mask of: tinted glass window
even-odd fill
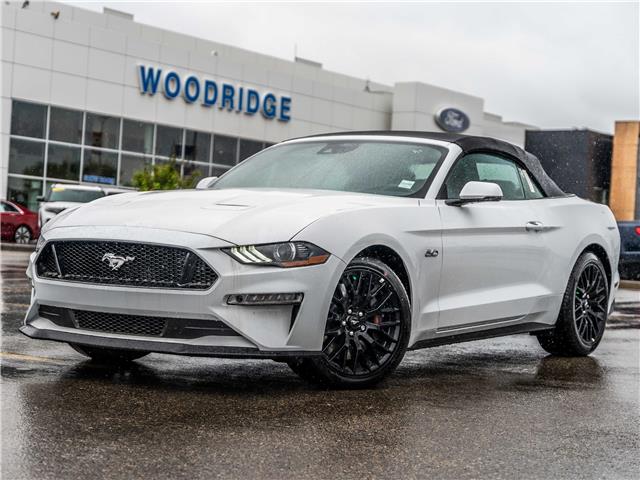
[[[152,153],[153,143],[153,135],[154,127],[152,124],[130,120],[123,120],[122,150],[125,150],[142,153]]]
[[[180,159],[182,155],[182,129],[158,125],[157,127],[156,150],[156,154],[158,155]]]
[[[219,177],[221,176],[228,171],[228,169],[214,166],[211,166],[211,170],[210,171],[209,176],[214,176]]]
[[[36,142],[12,138],[10,142],[9,161],[9,173],[37,176],[42,176],[44,168],[44,152],[45,144],[40,142]]]
[[[238,138],[216,135],[214,137],[214,142],[213,163],[232,166],[236,164]]]
[[[42,194],[43,182],[39,179],[28,179],[12,177],[8,177],[8,181],[7,198],[14,202],[25,206],[31,210],[37,210],[38,206],[37,198]]]
[[[5,202],[0,202],[0,211],[11,213],[19,213],[18,209],[17,209],[10,204]]]
[[[194,160],[202,162],[209,162],[210,150],[211,135],[207,133],[187,130],[185,133],[185,149],[184,158],[188,160]]]
[[[527,199],[536,199],[543,198],[544,195],[529,173],[523,168],[520,168],[520,172],[523,186],[524,187],[525,195]]]
[[[47,197],[47,201],[54,202],[58,201],[63,202],[72,202],[85,203],[100,198],[104,196],[104,192],[96,190],[73,189],[73,187],[68,188],[62,185],[56,185],[51,187]]]
[[[51,107],[50,118],[49,139],[57,141],[80,144],[82,135],[82,112],[64,109],[56,107]]]
[[[118,157],[116,153],[93,150],[85,150],[85,154],[82,180],[86,182],[98,183],[114,185],[116,183],[117,163]]]
[[[444,148],[433,145],[398,142],[352,141],[331,140],[279,145],[259,153],[226,174],[214,185],[213,189],[253,187],[274,188],[305,188],[367,193],[396,196],[410,196],[420,191],[427,183],[446,152]]]
[[[459,198],[460,192],[466,183],[470,181],[482,181],[496,183],[501,187],[504,200],[523,200],[525,197],[520,175],[519,168],[515,162],[496,156],[478,153],[468,155],[456,162],[445,183],[444,198],[455,199]]]
[[[80,148],[49,144],[48,150],[47,169],[47,177],[78,181],[80,169]]]
[[[114,149],[118,148],[120,128],[120,119],[106,116],[88,113],[86,117],[85,136],[85,144],[91,146]]]
[[[126,186],[133,186],[133,177],[136,172],[144,170],[147,167],[151,165],[151,159],[147,157],[128,155],[123,154],[121,159],[120,174],[120,184]]]
[[[46,127],[46,106],[17,101],[14,101],[12,105],[11,128],[11,134],[39,138],[44,138]]]
[[[240,146],[239,161],[242,161],[260,151],[263,149],[263,144],[264,143],[250,140],[240,139]]]

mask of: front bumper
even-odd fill
[[[277,351],[269,350],[261,350],[253,346],[238,346],[234,345],[226,346],[217,341],[214,345],[208,343],[177,341],[160,341],[136,338],[129,338],[119,335],[106,336],[91,334],[85,334],[74,331],[64,331],[58,328],[51,328],[53,324],[35,326],[34,324],[26,324],[19,329],[22,333],[31,338],[115,349],[138,350],[148,352],[165,353],[179,355],[216,357],[229,358],[268,358],[275,359],[308,356],[317,356],[321,352],[288,350]]]
[[[47,240],[80,239],[104,239],[165,244],[191,249],[207,262],[220,276],[208,291],[157,289],[103,285],[95,285],[38,278],[32,270],[34,254],[27,273],[32,279],[33,289],[32,300],[21,331],[29,337],[88,345],[190,355],[268,357],[316,355],[321,352],[325,324],[333,289],[346,264],[332,255],[325,264],[289,269],[241,265],[219,249],[232,244],[204,235],[144,228],[91,227],[83,228],[67,227],[49,230],[46,234]],[[234,336],[208,335],[195,338],[177,338],[119,334],[62,326],[41,315],[40,306],[58,307],[66,309],[129,315],[167,317],[179,320],[194,319],[223,323],[235,332]],[[291,305],[253,306],[228,305],[225,298],[231,294],[283,293],[300,292],[305,296],[298,308]]]

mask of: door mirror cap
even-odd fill
[[[37,196],[36,199],[38,202],[44,202],[45,200],[45,196],[41,195],[39,196]]]
[[[444,202],[448,205],[459,206],[469,203],[476,203],[490,201],[500,201],[503,197],[503,193],[500,186],[498,184],[490,182],[471,181],[466,183],[460,193],[459,199],[451,199]]]
[[[218,178],[217,176],[214,176],[210,177],[206,177],[199,180],[195,188],[198,189],[207,189],[213,186],[217,180]]]

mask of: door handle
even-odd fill
[[[538,232],[544,230],[544,225],[542,222],[538,221],[530,221],[526,223],[525,228],[528,231]]]

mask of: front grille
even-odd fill
[[[110,313],[71,309],[47,305],[39,305],[39,315],[62,327],[76,329],[89,330],[98,332],[161,337],[165,338],[188,339],[200,338],[207,336],[238,336],[237,332],[218,319],[202,319],[161,317]]]
[[[110,333],[151,336],[161,336],[166,326],[167,322],[165,318],[161,318],[131,315],[115,314],[76,310],[74,310],[73,315],[78,329],[91,330]]]
[[[38,276],[42,278],[64,280],[88,283],[157,288],[171,288],[205,290],[212,286],[217,278],[216,273],[198,256],[192,252],[182,248],[140,243],[111,241],[54,241],[47,244],[37,259],[36,266]]]

